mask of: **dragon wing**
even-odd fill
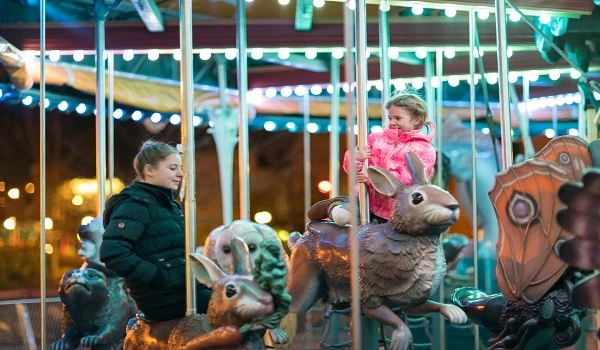
[[[559,239],[570,238],[571,234],[561,228],[556,221],[556,214],[562,208],[557,196],[560,186],[581,176],[584,168],[591,166],[591,158],[585,140],[573,137],[560,137],[550,141],[534,158],[513,166],[497,175],[493,186],[489,194],[498,218],[499,234],[497,245],[498,263],[496,269],[496,275],[501,291],[508,300],[515,301],[521,299],[529,303],[534,303],[540,299],[562,275],[567,266],[554,252],[554,246]]]

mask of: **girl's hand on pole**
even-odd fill
[[[355,155],[355,156],[357,160],[363,161],[369,158],[371,154],[370,148],[369,146],[365,146],[361,148],[357,147]]]

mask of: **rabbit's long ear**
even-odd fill
[[[429,179],[424,165],[421,159],[416,153],[412,152],[408,152],[406,155],[406,161],[411,173],[414,185],[422,185],[429,184]]]
[[[225,272],[222,271],[213,261],[206,257],[196,253],[190,255],[192,259],[192,270],[197,280],[208,287],[213,288],[214,284],[218,281],[226,276]]]
[[[234,262],[234,274],[243,275],[253,275],[252,263],[250,254],[246,245],[243,240],[238,237],[234,237],[231,241],[231,250]]]
[[[377,167],[369,167],[367,170],[368,175],[374,188],[380,193],[389,197],[394,198],[400,190],[404,189],[404,185],[390,173],[384,169]]]

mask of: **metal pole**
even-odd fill
[[[437,88],[436,111],[436,117],[435,117],[437,129],[436,133],[437,155],[437,166],[436,179],[438,186],[445,187],[442,176],[443,166],[443,140],[442,136],[443,132],[443,86],[442,82],[443,72],[443,51],[439,48],[436,52],[436,76],[439,82],[439,87]],[[443,337],[441,341],[445,341]],[[444,320],[444,317],[439,319]]]
[[[390,87],[391,69],[390,60],[388,54],[390,44],[389,21],[389,0],[382,0],[379,7],[379,34],[380,56],[380,76],[382,83],[381,99],[382,105],[382,110],[381,114],[382,122],[382,127],[385,128],[388,124],[387,110],[385,107],[386,102],[390,97]]]
[[[527,107],[529,105],[530,93],[530,87],[529,80],[527,75],[523,75],[522,79],[523,97],[523,102],[525,106],[524,117],[520,121],[523,125],[520,130],[526,130],[526,135],[522,135],[522,139],[524,144],[525,158],[528,159],[535,155],[535,150],[531,138],[529,128],[529,111]],[[516,94],[516,90],[513,84],[513,90],[515,90],[515,96]]]
[[[350,206],[352,210],[350,234],[350,253],[351,275],[351,296],[353,301],[351,315],[352,336],[353,348],[357,349],[362,348],[363,343],[362,328],[361,326],[362,322],[360,310],[359,267],[359,253],[358,240],[356,234],[356,228],[358,224],[356,209],[357,202],[357,198],[354,194],[354,187],[356,183],[356,169],[355,162],[351,161],[348,173],[348,183]],[[355,41],[355,17],[353,11],[349,9],[349,5],[352,0],[347,0],[344,9],[344,39],[347,52],[345,65],[346,81],[348,85],[348,91],[346,95],[346,99],[348,110],[348,114],[346,118],[346,124],[347,146],[350,152],[352,160],[354,160],[356,138],[354,134],[355,114],[354,93],[355,61],[354,57],[355,53],[354,47]]]
[[[194,106],[193,69],[192,18],[192,9],[191,0],[179,0],[179,17],[181,58],[180,63],[180,91],[181,113],[181,136],[183,148],[183,170],[186,183],[184,205],[186,242],[185,243],[185,253],[187,257],[195,252],[196,210],[195,185],[195,145],[193,120]],[[186,259],[186,315],[196,314],[195,281],[191,268],[191,259]]]
[[[472,167],[472,185],[471,189],[472,195],[472,219],[474,259],[473,263],[474,269],[474,288],[478,290],[478,253],[478,231],[477,208],[477,178],[476,174],[477,168],[476,154],[477,156],[476,141],[476,113],[475,104],[476,100],[475,93],[475,84],[473,83],[470,86],[470,115],[471,137]],[[473,54],[475,46],[475,10],[472,6],[469,10],[469,45],[470,49],[469,62],[469,70],[471,82],[475,81],[475,58]],[[479,334],[480,330],[477,324],[473,323],[474,331],[474,350],[479,350]]]
[[[358,144],[361,148],[367,145],[368,127],[368,107],[367,84],[368,78],[366,50],[367,49],[366,6],[366,0],[356,0],[356,53],[357,83],[356,87],[357,93],[357,113],[358,135]],[[358,317],[360,310],[359,302],[360,298],[359,278],[359,246],[358,235],[353,232],[350,240],[351,258],[352,290],[352,297],[353,303],[352,312]],[[361,325],[361,343],[355,343],[360,345],[360,349],[365,350],[378,349],[378,323],[374,320],[363,317],[363,321]],[[360,220],[362,225],[370,223],[369,200],[365,184],[359,185],[359,198]],[[366,170],[369,162],[365,160],[362,171]]]
[[[555,136],[558,136],[558,113],[556,103],[552,108],[552,127],[555,133]]]
[[[433,115],[435,108],[435,100],[434,89],[431,83],[432,78],[434,73],[433,52],[428,52],[424,62],[425,64],[426,89],[426,98],[427,110],[429,115]],[[435,138],[436,147],[438,141]]]
[[[443,143],[442,139],[443,129],[443,86],[442,82],[443,64],[443,51],[439,48],[436,52],[436,76],[439,82],[439,87],[437,88],[436,111],[436,115],[435,117],[437,129],[436,133],[437,155],[436,161],[437,165],[436,178],[436,183],[443,188],[445,187],[442,176],[443,166]],[[446,350],[446,339],[445,318],[439,315],[440,337],[440,350]],[[439,302],[444,304],[444,284],[441,282],[439,289]]]
[[[311,167],[310,138],[310,134],[307,127],[310,121],[310,103],[308,91],[303,97],[303,108],[302,106],[303,114],[303,158],[304,180],[304,213],[307,213],[311,206],[311,188],[310,184],[311,172]],[[308,217],[304,217],[307,223],[309,221]]]
[[[249,151],[248,128],[248,107],[246,101],[248,87],[247,74],[247,61],[246,14],[246,5],[245,0],[237,0],[237,48],[238,52],[237,63],[237,78],[239,94],[239,145],[238,156],[239,160],[240,204],[240,218],[246,220],[250,220],[249,199],[249,175],[250,171],[249,166]]]
[[[40,4],[40,97],[40,177],[40,266],[40,334],[41,350],[46,349],[46,316],[47,312],[46,307],[46,254],[45,250],[47,238],[45,225],[46,211],[46,115],[45,108],[46,84],[46,62],[45,58],[46,54],[46,0],[41,0]]]
[[[106,124],[105,101],[105,65],[104,61],[105,45],[105,19],[108,12],[105,8],[97,8],[104,6],[95,1],[96,8],[94,14],[96,18],[95,43],[96,45],[96,94],[95,98],[96,110],[96,177],[98,185],[97,198],[97,214],[101,216],[105,208],[106,196],[106,192],[105,188],[106,180]]]
[[[111,50],[108,54],[108,88],[109,92],[108,99],[108,107],[107,116],[108,122],[108,167],[109,189],[109,195],[114,195],[114,172],[115,168],[114,159],[114,152],[115,148],[114,139],[115,134],[114,127],[114,120],[113,116],[114,112],[114,52]]]
[[[219,166],[221,182],[222,209],[223,221],[224,225],[230,224],[233,220],[233,173],[233,156],[235,145],[237,141],[234,128],[232,111],[228,107],[227,94],[226,63],[224,55],[220,55],[216,57],[217,63],[220,109],[219,120],[215,120],[214,132],[213,136],[217,144],[217,148],[219,156]]]
[[[587,115],[585,107],[585,100],[584,96],[585,96],[584,92],[581,86],[578,83],[578,91],[582,97],[581,101],[578,105],[578,133],[579,137],[583,138],[590,141],[587,135]]]
[[[331,84],[333,88],[333,91],[331,95],[331,110],[330,123],[331,127],[330,136],[330,163],[329,176],[332,187],[330,194],[330,198],[339,196],[339,181],[340,155],[339,146],[340,146],[339,131],[340,107],[339,109],[340,99],[339,89],[340,83],[340,61],[335,58],[331,58]],[[349,51],[347,55],[351,54]]]
[[[501,133],[502,155],[502,170],[507,169],[512,163],[512,148],[511,125],[509,102],[508,77],[507,44],[506,21],[506,7],[505,0],[495,0],[495,6],[497,44],[498,48],[497,52],[498,60],[498,78],[499,92]]]
[[[356,6],[357,16],[356,32],[357,34],[356,55],[357,81],[356,89],[357,93],[357,99],[356,103],[357,107],[358,145],[361,148],[367,145],[368,127],[368,111],[367,86],[368,76],[367,78],[366,45],[366,0],[357,0]],[[363,225],[370,222],[368,200],[366,189],[364,185],[359,186],[360,214],[361,224]],[[364,171],[368,166],[366,160],[362,170]]]

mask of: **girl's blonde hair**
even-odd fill
[[[428,116],[426,102],[418,95],[414,93],[410,92],[400,91],[398,90],[392,94],[392,95],[385,104],[385,108],[388,109],[393,106],[399,107],[404,109],[410,114],[412,118],[419,121],[419,127],[422,127],[428,119]]]
[[[138,178],[144,180],[144,169],[146,165],[150,165],[154,167],[158,165],[158,163],[165,159],[172,154],[180,154],[176,147],[175,147],[163,142],[152,140],[147,140],[142,145],[140,149],[134,158],[133,162],[133,166],[136,172]]]

